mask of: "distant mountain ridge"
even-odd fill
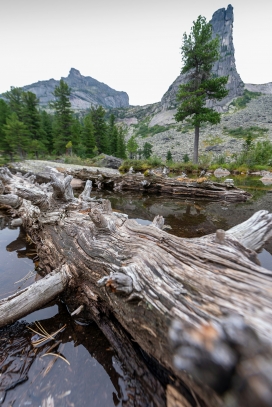
[[[100,105],[106,108],[121,108],[129,106],[129,98],[127,93],[122,91],[117,91],[89,76],[85,76],[81,75],[79,70],[72,67],[67,78],[63,77],[61,78],[68,84],[71,89],[71,94],[70,99],[73,110],[84,110],[89,108],[92,106],[96,106]],[[53,91],[58,84],[59,86],[60,80],[50,79],[49,80],[41,81],[22,87],[23,90],[33,92],[39,98],[40,106],[44,108],[48,107],[48,103],[54,101]]]

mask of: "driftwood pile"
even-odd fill
[[[62,179],[52,171],[50,184],[36,185],[34,179],[12,174],[5,168],[0,173],[0,205],[10,209],[16,217],[17,224],[23,224],[29,236],[36,245],[44,278],[21,292],[0,302],[0,326],[11,323],[43,305],[61,292],[72,314],[77,308],[86,317],[93,318],[116,348],[121,358],[139,379],[146,392],[153,395],[153,406],[272,406],[272,273],[259,265],[256,253],[272,235],[272,215],[266,211],[259,211],[247,221],[227,231],[219,230],[214,234],[194,239],[179,238],[162,231],[164,220],[158,215],[151,226],[141,226],[123,214],[112,211],[109,200],[91,198],[91,181],[87,181],[84,191],[76,200],[70,184],[72,176],[68,174]],[[133,343],[137,343],[142,348],[145,360],[139,354]],[[146,405],[139,400],[137,405]]]

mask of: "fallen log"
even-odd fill
[[[240,202],[245,201],[252,196],[247,192],[233,186],[233,184],[225,183],[213,182],[206,178],[191,179],[186,177],[179,177],[171,178],[161,173],[152,172],[146,176],[140,173],[133,174],[129,173],[122,175],[118,175],[103,173],[103,171],[95,173],[85,168],[82,170],[70,170],[66,172],[81,180],[91,180],[95,185],[99,185],[99,189],[109,189],[117,192],[124,191],[139,191],[151,193],[170,195],[192,199],[206,199],[216,201],[224,200],[230,202]]]
[[[41,266],[45,275],[64,266],[70,276],[65,298],[72,312],[83,304],[85,315],[103,323],[113,315],[144,351],[163,366],[197,395],[200,405],[217,406],[223,405],[244,406],[271,406],[272,400],[272,352],[271,348],[272,320],[272,272],[261,267],[258,263],[256,252],[272,235],[272,215],[265,211],[259,211],[245,223],[229,230],[195,239],[184,239],[173,236],[160,229],[163,225],[163,218],[157,217],[151,226],[141,226],[123,214],[113,212],[109,201],[90,199],[90,182],[79,199],[74,199],[69,183],[70,179],[58,180],[53,177],[51,185],[41,189],[14,175],[12,183],[13,190],[22,200],[22,205],[16,211],[32,240],[36,244]],[[10,315],[13,322],[16,318],[10,306],[7,311],[4,299],[0,305],[1,316]]]
[[[252,196],[247,192],[235,187],[232,182],[213,182],[205,177],[200,177],[196,179],[191,179],[184,175],[172,178],[167,176],[168,171],[160,170],[150,170],[143,174],[131,171],[123,175],[116,170],[104,168],[99,169],[91,167],[81,168],[61,168],[61,163],[58,169],[61,171],[60,176],[67,175],[71,175],[76,179],[84,181],[91,180],[94,188],[99,190],[104,189],[112,190],[116,192],[125,191],[136,191],[177,196],[189,199],[205,199],[215,201],[242,202],[249,199]],[[57,173],[56,168],[45,166],[45,162],[41,161],[41,165],[36,166],[32,164],[33,172],[39,182],[49,182],[52,173]],[[15,163],[13,167],[24,171],[24,163]],[[43,171],[39,170],[41,166],[45,167]],[[30,173],[27,173],[27,177],[30,178]],[[39,163],[38,159],[35,163]]]
[[[65,288],[68,282],[69,273],[64,264],[59,272],[56,271],[49,274],[42,279],[34,283],[30,286],[1,301],[0,299],[0,328],[17,320],[40,308],[58,296]]]

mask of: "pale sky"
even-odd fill
[[[85,76],[90,76],[117,90],[128,92],[130,105],[141,105],[158,102],[171,84],[180,73],[181,65],[180,49],[183,33],[189,32],[193,22],[200,14],[210,20],[214,12],[220,8],[227,8],[229,3],[221,0],[74,0],[0,0],[0,93],[9,90],[11,86],[24,86],[41,80],[66,78],[71,67],[78,69]],[[237,71],[245,83],[261,83],[272,82],[272,53],[271,49],[272,35],[271,27],[272,7],[272,0],[247,1],[243,0],[231,0],[234,11],[234,42]]]

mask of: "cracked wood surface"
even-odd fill
[[[81,294],[81,301],[90,307],[99,321],[99,314],[111,312],[142,348],[146,352],[192,388],[207,405],[220,406],[223,402],[219,395],[231,394],[238,406],[255,406],[256,401],[262,406],[270,406],[272,398],[272,380],[267,368],[272,366],[271,338],[272,304],[272,272],[259,266],[255,252],[271,237],[272,215],[266,211],[259,211],[246,222],[223,233],[214,234],[195,239],[186,239],[175,237],[160,229],[163,225],[162,219],[156,218],[151,226],[141,226],[123,214],[113,212],[107,200],[90,200],[91,185],[87,184],[85,193],[78,200],[67,194],[68,182],[57,186],[58,193],[49,192],[54,183],[41,190],[38,185],[30,187],[26,179],[21,184],[20,177],[13,177],[13,190],[24,200],[19,209],[13,209],[20,217],[32,239],[36,243],[41,266],[47,274],[65,264],[69,267],[70,282]],[[252,376],[247,365],[255,366],[255,386],[251,386]],[[43,198],[36,200],[39,189]]]

